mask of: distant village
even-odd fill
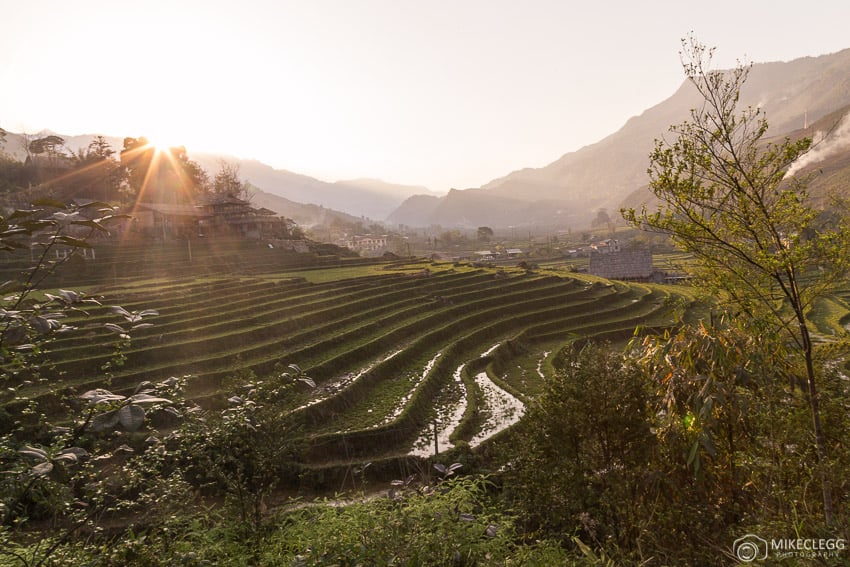
[[[652,251],[648,248],[623,248],[618,239],[607,238],[576,248],[562,249],[557,252],[563,259],[589,258],[586,273],[609,279],[637,281],[663,281],[667,278],[666,274],[653,267]],[[481,263],[486,264],[515,263],[534,259],[530,250],[514,247],[500,247],[459,252],[436,251],[430,254],[430,258],[435,261],[447,261]],[[346,235],[334,243],[364,256],[378,256],[392,252],[399,247],[394,244],[392,235]]]

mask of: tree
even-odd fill
[[[536,533],[564,534],[579,533],[584,540],[615,542],[619,546],[633,547],[639,534],[631,527],[644,497],[653,499],[645,492],[649,486],[651,458],[655,443],[651,428],[651,407],[640,371],[607,345],[588,344],[583,347],[572,346],[562,352],[554,364],[559,367],[558,373],[546,381],[545,386],[505,445],[505,479],[517,510]]]
[[[850,231],[843,217],[825,222],[810,202],[805,179],[786,175],[790,166],[810,149],[811,140],[769,142],[765,138],[769,126],[760,109],[750,107],[738,112],[739,95],[749,75],[749,64],[724,72],[710,69],[713,51],[692,38],[683,40],[682,64],[686,75],[704,100],[701,106],[692,110],[690,120],[671,127],[672,141],[659,140],[650,156],[650,190],[662,203],[657,211],[620,210],[629,224],[643,229],[668,234],[678,247],[694,256],[693,270],[697,283],[719,295],[738,321],[764,333],[779,331],[802,359],[818,464],[824,466],[828,454],[820,416],[818,386],[814,361],[814,348],[806,312],[814,299],[829,291],[848,271],[847,251],[850,246]],[[824,513],[827,523],[833,516],[830,484],[821,466]]]
[[[115,151],[103,136],[96,136],[87,147],[72,153],[71,158],[73,170],[67,174],[62,184],[69,197],[79,197],[84,196],[98,199],[104,202],[112,201],[118,198],[121,181],[120,165],[114,157]]]
[[[123,148],[120,153],[120,162],[128,194],[131,199],[135,199],[143,194],[149,169],[152,162],[155,150],[145,137],[136,138],[126,137],[123,141]]]
[[[610,216],[606,208],[600,208],[597,213],[592,223],[592,227],[607,225],[611,222]]]
[[[478,227],[477,232],[477,238],[479,242],[489,242],[494,234],[492,228],[485,226],[481,226],[483,227]]]
[[[139,201],[178,204],[192,203],[196,194],[207,191],[209,183],[208,175],[199,164],[188,158],[186,148],[182,146],[170,148],[166,150],[155,148],[145,137],[135,138],[124,138],[124,146],[120,155],[120,161],[125,177],[128,191],[132,200]]]
[[[219,169],[212,181],[212,192],[217,195],[226,196],[247,200],[248,186],[239,176],[239,165],[229,163],[221,159]]]
[[[48,135],[48,136],[37,138],[29,142],[29,150],[31,154],[37,154],[35,155],[46,154],[50,158],[54,158],[60,155],[63,155],[64,139],[55,135]]]

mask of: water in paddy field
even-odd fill
[[[474,447],[479,445],[485,440],[518,422],[525,410],[524,404],[517,398],[494,383],[484,371],[475,376],[475,381],[483,393],[484,401],[482,411],[488,412],[488,418],[479,431],[470,441],[470,446]],[[438,411],[436,431],[438,450],[444,451],[454,447],[449,438],[460,423],[467,408],[467,390],[460,376],[466,364],[457,367],[453,375],[454,381],[449,385],[453,391],[452,402],[444,404]],[[411,455],[428,458],[435,455],[434,432],[435,427],[433,423],[425,427],[414,444]],[[492,353],[498,345],[495,345],[482,356]]]
[[[524,404],[514,396],[497,385],[487,376],[486,372],[481,372],[475,376],[476,382],[484,395],[485,405],[490,414],[490,418],[482,426],[481,431],[470,440],[470,446],[474,448],[490,437],[518,422],[524,412]]]

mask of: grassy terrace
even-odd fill
[[[144,380],[159,380],[172,376],[189,376],[189,395],[205,407],[226,404],[223,385],[240,376],[265,376],[293,363],[302,367],[317,383],[316,389],[299,393],[284,410],[302,413],[311,447],[306,457],[311,466],[372,460],[408,454],[436,417],[447,423],[444,439],[479,442],[500,427],[492,421],[499,410],[493,405],[534,398],[565,344],[590,337],[621,341],[638,327],[671,325],[672,303],[692,300],[681,288],[615,283],[579,275],[508,268],[496,269],[422,262],[396,263],[296,255],[245,243],[193,244],[191,265],[185,243],[148,250],[115,247],[98,252],[97,259],[70,263],[52,284],[102,295],[103,304],[73,322],[81,327],[52,344],[52,364],[41,371],[45,379],[23,386],[21,396],[51,396],[103,386],[101,367],[110,360],[113,337],[102,325],[115,320],[106,307],[117,304],[133,311],[156,309],[153,327],[136,331],[124,366],[112,369],[111,389],[127,390]],[[0,271],[12,272],[27,264],[20,258],[0,266]]]

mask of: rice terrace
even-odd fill
[[[48,397],[106,387],[123,394],[144,382],[185,376],[187,398],[203,407],[224,407],[236,378],[264,377],[296,364],[316,385],[297,389],[281,410],[302,416],[307,447],[301,463],[313,476],[321,473],[330,488],[347,488],[344,480],[354,468],[368,463],[385,478],[401,475],[405,457],[428,456],[462,446],[476,448],[520,418],[525,403],[537,395],[546,376],[559,364],[559,351],[570,342],[594,338],[623,344],[639,327],[662,328],[673,323],[674,310],[684,314],[693,298],[681,287],[609,281],[555,269],[529,269],[401,259],[386,261],[297,254],[251,242],[225,240],[196,243],[190,262],[185,244],[96,246],[96,259],[77,260],[80,266],[60,272],[58,284],[102,298],[103,306],[87,308],[88,316],[73,322],[94,330],[57,340],[50,348],[51,363],[40,380],[18,390],[19,397]],[[119,305],[129,311],[157,310],[150,327],[135,331],[122,366],[113,369],[107,386],[98,370],[110,361],[113,336],[102,324],[113,319],[108,305]],[[2,268],[10,272],[25,265],[26,257],[18,265],[8,258]]]

